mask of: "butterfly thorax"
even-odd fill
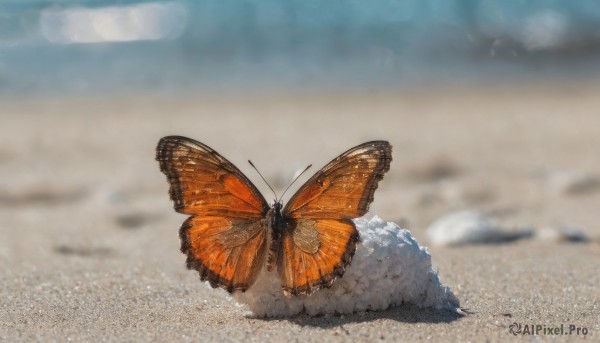
[[[282,206],[282,202],[275,201],[272,205],[267,214],[265,220],[267,235],[267,242],[269,249],[266,265],[268,271],[271,271],[276,263],[280,248],[282,235],[284,230],[284,224],[281,212]]]

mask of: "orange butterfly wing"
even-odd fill
[[[253,284],[264,262],[267,250],[264,218],[269,208],[265,200],[257,189],[235,166],[209,147],[191,139],[179,136],[169,136],[161,139],[156,147],[156,158],[160,165],[160,169],[167,177],[170,187],[169,193],[176,211],[191,215],[180,228],[181,250],[187,257],[187,267],[198,271],[203,282],[208,280],[213,287],[221,287],[231,292],[237,290],[245,290]]]
[[[337,276],[342,276],[354,253],[360,235],[351,219],[364,215],[373,199],[378,183],[389,169],[391,159],[391,145],[385,141],[373,141],[362,144],[347,151],[329,163],[304,184],[289,201],[283,211],[285,229],[278,258],[278,268],[282,281],[282,289],[289,294],[309,294],[322,287],[329,287]]]

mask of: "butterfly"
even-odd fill
[[[199,271],[201,280],[209,282],[213,288],[220,287],[230,292],[246,290],[251,287],[264,267],[270,272],[276,269],[281,279],[282,291],[287,295],[310,294],[319,289],[330,286],[337,277],[341,277],[354,254],[360,234],[351,219],[362,216],[367,212],[379,182],[390,168],[392,146],[387,141],[370,141],[350,149],[333,160],[311,177],[290,199],[284,207],[279,199],[269,205],[253,183],[235,166],[210,147],[192,139],[180,136],[168,136],[160,139],[156,149],[156,159],[170,186],[169,193],[177,212],[190,215],[180,228],[181,250],[187,257],[186,268]]]

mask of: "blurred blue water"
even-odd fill
[[[392,87],[437,82],[501,81],[528,78],[594,78],[599,75],[600,39],[600,1],[515,0],[511,1],[474,0],[402,0],[370,1],[348,0],[301,0],[121,1],[14,1],[0,0],[0,93],[125,91],[130,90],[288,88],[355,88]]]

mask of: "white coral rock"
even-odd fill
[[[255,284],[246,292],[234,293],[233,298],[240,303],[246,304],[256,316],[278,317],[295,315],[304,312],[311,316],[327,314],[346,314],[369,310],[382,310],[405,303],[411,303],[421,307],[449,308],[456,309],[460,304],[448,287],[440,282],[437,272],[432,269],[431,258],[426,248],[419,245],[408,230],[402,229],[392,222],[386,222],[376,216],[369,220],[361,218],[354,220],[361,237],[354,256],[343,277],[336,280],[330,288],[320,290],[308,296],[287,297],[283,294],[278,273],[263,270]]]

